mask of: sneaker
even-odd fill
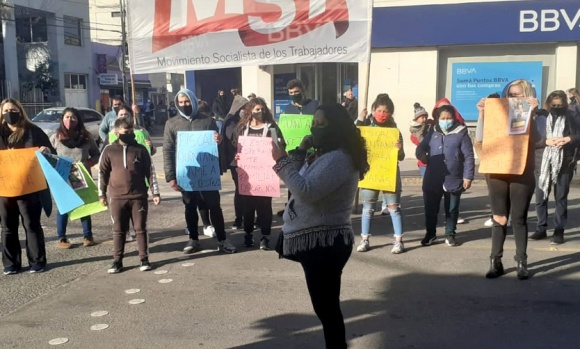
[[[58,248],[63,249],[70,249],[72,245],[66,238],[61,238],[58,243]]]
[[[214,237],[216,236],[215,229],[212,225],[203,228],[203,234],[206,236],[210,237]]]
[[[404,252],[404,243],[401,241],[395,241],[393,245],[393,247],[391,251],[392,254],[399,254]]]
[[[240,224],[233,224],[231,227],[232,230],[242,230],[243,228],[244,227]]]
[[[149,271],[153,268],[148,260],[149,259],[142,259],[140,263],[140,271]]]
[[[430,246],[435,243],[437,242],[437,237],[436,235],[431,237],[429,236],[425,236],[421,241],[421,245],[426,246]]]
[[[368,239],[362,239],[360,243],[357,248],[357,252],[365,252],[370,250],[370,244]]]
[[[251,233],[246,233],[244,236],[244,246],[247,247],[253,247],[254,245],[254,241],[253,234]]]
[[[11,275],[16,274],[20,272],[21,268],[17,266],[12,266],[4,268],[3,273],[5,275]]]
[[[218,242],[218,250],[224,253],[232,254],[236,252],[236,248],[227,240],[223,240],[225,241]]]
[[[94,246],[95,244],[93,237],[84,237],[83,242],[83,246],[86,247]]]
[[[387,206],[382,206],[381,211],[381,215],[390,215],[390,213]]]
[[[201,249],[201,247],[199,241],[197,240],[190,239],[187,244],[183,251],[186,254],[188,254],[200,251]]]
[[[123,268],[123,264],[121,260],[117,261],[114,261],[110,268],[109,268],[107,272],[110,274],[115,274],[121,272],[122,268]]]
[[[490,218],[484,222],[484,226],[487,227],[491,227],[493,226],[493,222],[492,218]]]
[[[457,224],[464,224],[466,222],[465,219],[458,217]]]
[[[459,245],[456,240],[454,235],[447,235],[445,241],[445,242],[447,245],[452,247],[459,246]]]
[[[261,239],[260,244],[260,249],[265,251],[270,249],[269,244],[270,240],[269,237],[265,236],[264,235]]]
[[[547,238],[547,234],[546,231],[535,231],[530,237],[529,235],[529,239],[534,240],[541,240]]]
[[[554,234],[551,239],[550,241],[550,245],[557,245],[562,244],[564,243],[564,239],[563,234]]]
[[[44,266],[40,264],[35,264],[30,267],[30,273],[40,273],[45,271],[45,266]]]
[[[135,241],[135,237],[136,237],[135,233],[127,233],[126,240],[126,242],[133,242]]]

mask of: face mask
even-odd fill
[[[135,140],[135,134],[133,133],[128,133],[124,134],[119,134],[119,140],[125,144],[132,144]]]
[[[193,111],[193,106],[189,105],[185,105],[187,106],[183,106],[183,111],[186,116],[193,116],[191,115]]]
[[[294,103],[301,103],[303,101],[303,97],[302,93],[297,93],[299,94],[295,94],[291,96]]]
[[[567,109],[568,108],[563,107],[561,108],[551,108],[550,111],[551,114],[557,116],[561,116],[566,115]]]
[[[377,123],[381,124],[387,122],[391,115],[390,113],[384,112],[375,112],[374,115],[374,117]]]
[[[22,114],[21,116],[20,112],[7,112],[3,114],[3,117],[6,122],[11,125],[15,125],[16,124],[22,119]]]
[[[330,128],[326,127],[312,127],[311,130],[313,147],[316,149],[320,149],[324,151],[329,151],[334,150],[338,148],[339,138],[334,135]]]
[[[66,119],[68,120],[63,120],[63,124],[66,129],[70,130],[75,128],[77,124],[77,121],[70,119]]]
[[[113,107],[113,112],[114,110],[115,114],[119,114],[118,113],[120,109],[120,107]]]
[[[263,121],[263,112],[253,112],[252,115],[253,118],[258,121]]]
[[[245,114],[245,110],[240,110],[239,113],[240,118],[243,118]]]
[[[439,120],[438,124],[442,130],[442,131],[446,131],[451,128],[453,124],[453,120]]]

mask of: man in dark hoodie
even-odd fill
[[[214,139],[219,145],[223,138],[218,132],[216,122],[211,116],[198,112],[198,101],[192,90],[183,89],[178,92],[175,99],[179,115],[167,121],[164,132],[164,142],[163,149],[165,178],[173,190],[181,192],[185,210],[185,217],[187,228],[189,232],[189,240],[184,249],[184,253],[192,253],[201,250],[198,236],[198,223],[199,217],[197,211],[199,201],[204,200],[210,212],[211,221],[217,237],[219,250],[225,253],[234,253],[237,249],[226,239],[225,224],[221,207],[219,191],[184,191],[177,183],[176,173],[177,131],[204,131],[211,130],[215,131]]]

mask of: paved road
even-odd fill
[[[296,263],[278,259],[275,252],[242,248],[243,232],[230,233],[234,244],[241,247],[238,254],[228,255],[217,254],[215,241],[203,237],[204,252],[184,257],[180,251],[185,243],[183,209],[179,196],[163,183],[162,192],[164,201],[150,213],[151,260],[157,270],[166,270],[167,274],[143,273],[134,268],[118,275],[107,275],[106,271],[111,261],[110,221],[106,214],[97,215],[93,221],[95,235],[100,244],[90,248],[79,247],[64,251],[56,248],[54,218],[44,219],[50,270],[43,274],[0,277],[0,348],[49,348],[48,341],[58,337],[70,338],[63,348],[317,348],[324,348],[321,328],[311,309],[301,268]],[[463,197],[461,212],[468,223],[459,227],[458,240],[463,244],[453,249],[442,244],[421,248],[423,213],[420,187],[409,180],[402,199],[408,252],[401,255],[390,254],[392,228],[388,216],[377,217],[373,222],[372,250],[366,253],[354,253],[344,272],[342,292],[343,308],[350,348],[577,348],[580,283],[580,189],[573,188],[570,195],[570,218],[567,244],[552,249],[546,241],[529,243],[529,261],[534,278],[523,282],[515,278],[513,238],[507,237],[505,262],[508,274],[497,280],[485,280],[490,243],[489,229],[482,226],[488,212],[485,186],[476,186]],[[233,221],[232,184],[228,173],[225,177],[222,200],[226,221]],[[134,243],[129,245],[125,265],[132,267],[138,264]],[[70,230],[73,243],[81,243],[80,224],[73,221]],[[91,331],[90,326],[103,323],[111,327],[102,331]],[[109,315],[99,318],[91,317],[91,312],[106,310]],[[145,299],[143,304],[129,306],[128,301],[135,298]],[[279,233],[280,219],[274,222],[274,237]],[[139,288],[139,293],[129,296],[124,290]],[[283,198],[274,202],[275,210],[283,207]],[[358,231],[360,217],[356,214],[353,218]],[[161,155],[153,158],[161,170]],[[173,279],[169,284],[158,283],[162,279]]]

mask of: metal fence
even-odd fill
[[[38,114],[41,111],[47,108],[54,106],[50,103],[27,103],[23,102],[22,105],[26,112],[29,118],[31,118]]]

